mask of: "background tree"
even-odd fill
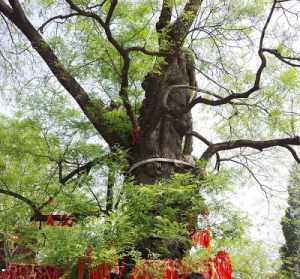
[[[225,168],[228,163],[242,165],[251,171],[248,165],[257,154],[267,149],[279,147],[290,152],[296,161],[300,162],[295,147],[300,145],[297,126],[297,115],[294,110],[297,97],[299,60],[294,40],[287,40],[283,24],[282,34],[272,29],[276,21],[293,23],[298,7],[294,2],[281,0],[234,3],[230,1],[101,1],[22,1],[0,1],[3,30],[12,40],[3,43],[2,57],[5,62],[2,72],[7,77],[3,91],[24,91],[18,96],[17,103],[22,105],[23,119],[30,118],[39,130],[37,140],[43,139],[41,145],[42,153],[36,152],[33,157],[44,158],[42,172],[53,188],[47,186],[41,199],[32,200],[29,192],[20,195],[20,189],[12,187],[7,181],[2,185],[1,193],[23,201],[37,217],[48,204],[45,195],[54,196],[57,204],[62,193],[71,193],[68,211],[77,215],[74,199],[88,199],[85,191],[89,191],[95,200],[88,200],[79,215],[97,216],[114,214],[120,206],[141,201],[145,188],[138,186],[135,193],[130,191],[130,184],[152,184],[166,189],[161,198],[158,191],[150,191],[154,206],[142,210],[149,219],[148,233],[130,242],[146,257],[156,254],[162,256],[180,257],[190,248],[189,233],[196,228],[197,215],[205,206],[199,192],[206,183],[205,170],[211,170],[211,161],[216,157],[216,169]],[[215,139],[209,140],[200,133],[193,131],[191,109],[201,107],[201,112],[209,117],[213,133],[218,133]],[[163,225],[178,225],[178,229],[168,241],[151,229]],[[192,155],[192,137],[199,139],[205,146],[196,166]],[[106,178],[107,186],[104,193],[95,193],[100,171]],[[169,180],[172,173],[193,170],[193,176],[175,181]],[[293,38],[297,38],[297,29],[287,25]],[[36,53],[51,70],[46,73]],[[128,189],[122,188],[120,181],[125,176]],[[256,60],[251,63],[244,63],[253,53]],[[138,211],[130,211],[126,212],[132,219]],[[46,183],[39,181],[38,185],[44,189]],[[202,77],[196,83],[196,72]],[[100,137],[106,142],[96,140],[94,136]],[[165,221],[154,216],[167,217]],[[122,168],[117,167],[120,157]],[[66,90],[72,98],[65,96]],[[134,182],[127,179],[130,174]],[[164,206],[158,206],[161,199]]]
[[[299,220],[300,216],[299,205],[299,195],[300,191],[299,182],[299,167],[295,166],[292,171],[290,178],[290,183],[288,189],[289,196],[288,201],[288,207],[285,215],[282,221],[282,228],[286,242],[286,243],[281,249],[281,254],[283,262],[282,270],[285,275],[289,278],[299,278],[300,274],[300,253]]]

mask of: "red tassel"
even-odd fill
[[[54,220],[52,214],[49,214],[47,218],[47,225],[54,226]]]

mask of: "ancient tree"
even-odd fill
[[[144,184],[151,185],[161,181],[168,181],[172,174],[190,172],[201,181],[211,161],[216,161],[217,169],[228,162],[236,163],[238,155],[245,159],[253,151],[259,153],[277,147],[287,151],[299,162],[295,146],[300,146],[300,140],[292,118],[285,130],[278,128],[284,114],[279,115],[272,102],[283,89],[271,83],[276,78],[268,74],[263,77],[268,65],[282,65],[288,69],[279,81],[287,85],[289,94],[298,87],[293,85],[296,68],[300,66],[298,55],[280,41],[280,47],[270,42],[275,20],[279,16],[294,17],[290,6],[292,1],[275,0],[251,5],[238,10],[239,3],[235,4],[219,1],[190,0],[184,1],[124,1],[77,1],[73,0],[55,1],[43,1],[50,7],[54,7],[40,26],[36,24],[35,9],[26,2],[16,0],[0,1],[1,24],[6,28],[11,29],[22,35],[22,41],[31,43],[31,48],[40,56],[58,82],[73,99],[97,132],[113,151],[119,148],[126,151],[127,169],[122,170],[122,176],[133,176],[135,185]],[[192,108],[213,109],[216,113],[222,109],[226,110],[223,119],[227,120],[224,130],[229,131],[220,142],[212,142],[193,129]],[[65,61],[49,37],[55,26],[63,28],[65,24],[75,38],[82,37],[82,61],[75,55],[73,67]],[[159,250],[165,240],[148,237],[139,240],[136,246],[146,257],[159,251],[163,256],[181,257],[191,245],[187,240],[166,243],[165,255]],[[109,80],[114,86],[109,98],[93,94],[80,83],[85,78],[79,75],[80,70],[91,65],[94,67],[87,79],[87,84],[96,80],[96,70],[106,67],[104,80]],[[237,57],[225,55],[232,51],[231,41],[239,48],[239,41],[250,40],[254,54],[255,70],[251,63],[251,73],[239,75],[239,69],[233,69],[239,62]],[[100,157],[89,161],[84,162],[72,169],[65,160],[55,160],[59,170],[57,178],[63,186],[76,176],[87,173],[102,162]],[[171,220],[189,225],[190,232],[196,227],[197,212],[193,212],[190,197],[198,195],[197,184],[186,199],[179,199],[171,204],[180,212]],[[35,216],[41,215],[41,211],[48,203],[35,204],[30,199],[3,187],[0,193],[19,199],[31,208]],[[103,215],[113,211],[119,203],[113,202],[114,173],[108,174],[107,202],[101,206]],[[197,165],[192,155],[193,143],[205,145],[205,150],[198,159],[202,163]],[[274,136],[269,133],[262,133],[261,137],[252,131],[257,122],[263,123],[263,132],[273,126]],[[128,129],[122,129],[108,116],[117,111]],[[240,125],[238,121],[246,118],[249,122],[250,132],[243,130],[238,133],[235,129]],[[130,9],[125,6],[140,6],[141,19],[137,17],[138,11],[129,21]],[[164,208],[157,207],[148,210],[148,216],[159,216]],[[143,63],[147,70],[143,79],[137,80],[138,72],[144,73]],[[139,21],[144,22],[147,15],[147,25],[134,27]],[[201,40],[210,41],[202,51]],[[258,30],[252,25],[255,15],[259,15],[256,22]],[[251,40],[249,33],[255,30],[256,39]],[[236,152],[234,157],[225,157],[229,152]],[[96,41],[97,36],[101,39],[100,50]],[[92,55],[88,52],[92,46],[95,50]],[[150,35],[140,35],[145,29]],[[273,122],[272,117],[277,117]]]

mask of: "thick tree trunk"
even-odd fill
[[[188,164],[193,165],[191,153],[192,151],[192,141],[190,136],[185,135],[192,130],[192,120],[191,113],[186,111],[187,105],[192,97],[190,91],[186,88],[177,86],[175,85],[195,86],[195,77],[193,65],[193,60],[184,52],[178,54],[169,56],[161,67],[160,73],[149,73],[145,78],[142,85],[145,91],[145,98],[141,110],[141,115],[139,120],[140,128],[140,138],[133,155],[135,163],[154,158],[158,159],[157,161],[140,165],[133,170],[134,177],[137,183],[146,184],[153,184],[161,180],[166,180],[175,172],[180,172],[187,171]],[[143,239],[136,245],[138,250],[142,252],[142,256],[148,258],[153,254],[157,254],[162,258],[180,258],[191,248],[188,233],[179,237],[175,240],[169,240],[150,237]],[[184,198],[173,202],[172,206],[180,209],[180,213],[170,222],[177,222],[185,225],[189,222],[195,226],[196,218],[191,221],[191,212],[192,204],[190,199]],[[161,212],[156,207],[148,213],[154,216],[159,216]],[[168,162],[162,162],[161,158],[170,160]],[[174,163],[172,159],[178,160]],[[187,163],[180,163],[179,160]]]
[[[145,91],[145,98],[141,109],[140,124],[141,132],[139,142],[135,156],[135,161],[140,161],[152,158],[161,158],[182,160],[192,164],[192,159],[191,155],[192,149],[192,144],[191,137],[185,135],[192,130],[192,120],[191,113],[186,111],[187,105],[192,97],[190,91],[186,88],[175,88],[175,85],[184,85],[195,86],[195,77],[194,70],[192,66],[193,62],[184,52],[180,54],[172,55],[166,59],[166,64],[161,66],[160,73],[150,73],[146,76],[142,85]],[[161,179],[167,178],[175,171],[184,167],[184,165],[160,162],[146,164],[134,170],[135,178],[138,183],[152,184]],[[168,96],[165,95],[169,92]]]

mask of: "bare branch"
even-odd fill
[[[42,34],[43,33],[45,26],[51,22],[58,19],[62,19],[60,20],[71,18],[69,17],[77,16],[80,14],[78,13],[69,13],[71,14],[63,15],[59,15],[52,17],[49,19],[38,28],[38,32],[39,30]]]
[[[275,9],[276,1],[274,0],[268,16],[262,30],[259,42],[258,54],[260,58],[261,62],[261,63],[256,73],[256,75],[254,83],[252,87],[248,90],[242,93],[233,93],[225,97],[218,100],[212,100],[206,99],[202,97],[201,96],[193,100],[189,105],[188,110],[192,109],[192,107],[199,103],[207,104],[208,105],[217,106],[230,103],[232,100],[237,99],[241,99],[247,98],[252,94],[260,89],[260,84],[262,73],[267,64],[266,58],[265,57],[263,53],[264,51],[263,47],[263,43],[265,36],[267,28],[270,22]]]
[[[118,3],[118,0],[111,0],[111,4],[106,18],[105,25],[109,26],[107,25],[109,25],[114,11]]]
[[[284,147],[288,150],[289,150],[292,155],[297,163],[300,163],[300,159],[297,154],[296,152],[291,146],[287,145],[282,145],[282,147]]]
[[[227,161],[235,163],[240,165],[247,170],[259,186],[262,191],[263,192],[268,203],[268,206],[270,206],[270,201],[268,195],[268,194],[265,188],[266,188],[260,181],[256,176],[255,174],[247,164],[231,159],[220,159],[220,161]]]
[[[279,60],[291,66],[296,67],[300,67],[300,58],[295,57],[291,57],[283,56],[275,49],[273,49],[263,48],[263,51],[271,54],[278,58]],[[293,62],[298,62],[297,64]]]
[[[264,149],[278,146],[287,148],[291,152],[289,145],[294,145],[299,146],[300,144],[300,136],[295,136],[297,137],[289,138],[285,138],[269,140],[262,141],[244,140],[245,139],[238,140],[219,143],[211,144],[202,155],[200,159],[208,161],[215,153],[222,151],[235,149],[240,148],[251,148],[256,149],[260,151],[263,151]]]

